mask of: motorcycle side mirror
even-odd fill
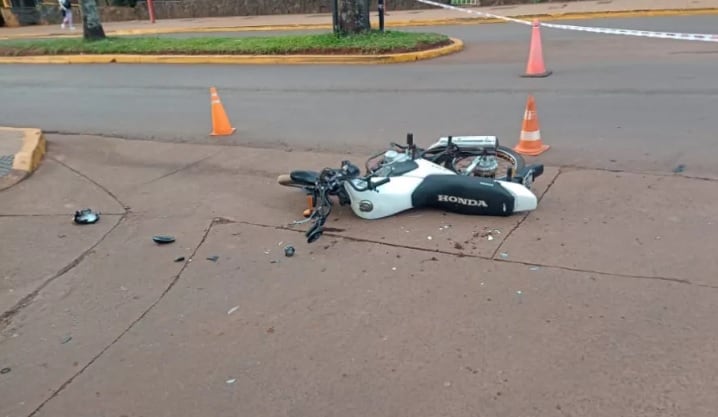
[[[410,156],[412,160],[417,158],[416,157],[416,147],[414,143],[413,133],[408,133],[407,136],[407,142],[409,153]]]
[[[450,154],[457,151],[459,148],[459,146],[453,143],[453,136],[449,135],[447,139],[448,139],[447,142],[446,151],[450,153]]]

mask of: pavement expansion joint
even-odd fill
[[[507,234],[503,241],[497,247],[491,255],[491,259],[496,259],[497,255],[511,236],[524,222],[531,214],[530,212],[526,212],[520,219],[511,229]],[[538,198],[538,203],[540,203],[544,197],[548,194],[554,184],[555,184],[562,172],[561,167],[559,167],[557,173],[553,177],[544,191]]]
[[[51,283],[75,268],[88,256],[92,254],[95,248],[103,242],[127,217],[130,213],[130,208],[109,190],[86,175],[54,157],[48,156],[47,158],[55,162],[93,184],[106,193],[125,209],[124,213],[120,214],[115,224],[92,245],[86,250],[64,267],[47,279],[33,291],[18,302],[10,310],[0,313],[0,331],[8,326],[14,316],[18,314],[21,310],[31,304],[41,291]]]
[[[76,267],[85,259],[94,252],[95,248],[101,244],[125,219],[125,215],[121,215],[117,220],[114,225],[93,244],[77,257],[46,280],[33,291],[18,302],[10,310],[0,313],[0,330],[6,328],[11,322],[13,317],[19,313],[23,309],[31,304],[41,291],[54,281],[61,277]]]
[[[181,172],[185,170],[196,166],[201,163],[214,157],[224,152],[225,150],[221,149],[209,155],[189,163],[177,169],[147,181],[138,186],[145,186],[156,182],[176,174]]]
[[[565,271],[576,272],[599,275],[609,277],[652,280],[663,281],[687,285],[698,285],[687,279],[671,277],[653,276],[614,273],[555,265],[543,264],[532,262],[527,262],[476,255],[460,253],[435,249],[430,249],[406,245],[389,243],[384,241],[361,238],[344,235],[327,231],[323,236],[329,236],[353,242],[368,243],[391,247],[430,253],[435,253],[462,258],[466,257],[488,261],[501,262],[529,266],[535,266]],[[243,221],[239,221],[235,223],[256,227],[304,233],[304,231],[285,226],[271,225]],[[704,287],[717,288],[704,285],[699,285]]]
[[[163,300],[166,295],[175,285],[179,280],[184,272],[191,263],[185,262],[178,273],[174,277],[159,297],[136,319],[124,330],[86,364],[66,381],[36,408],[29,416],[30,417],[37,415],[45,405],[55,398],[79,376],[99,359],[141,321]],[[214,225],[218,223],[216,219],[212,219],[207,227],[204,231],[203,235],[199,242],[195,247],[189,258],[192,259],[206,241]],[[105,236],[109,235],[117,225],[114,226]],[[122,218],[118,224],[121,223]]]
[[[706,177],[674,172],[669,173],[656,171],[637,171],[615,168],[589,167],[565,164],[565,165],[556,166],[561,172],[576,171],[590,171],[605,172],[626,174],[635,175],[653,176],[662,178],[665,177],[676,177],[693,180],[716,182],[718,181],[718,177]]]
[[[121,201],[117,196],[106,187],[96,181],[83,173],[72,167],[64,162],[57,159],[51,156],[48,156],[48,160],[49,159],[57,163],[62,166],[71,171],[75,174],[85,179],[100,189],[104,192],[119,204],[125,211],[124,215],[128,215],[131,210],[130,206]]]

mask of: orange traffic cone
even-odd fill
[[[210,87],[211,99],[211,107],[212,129],[211,136],[227,136],[233,134],[237,129],[232,127],[225,111],[215,87]]]
[[[529,95],[525,111],[519,143],[514,149],[518,153],[531,156],[535,156],[541,154],[551,147],[542,143],[541,137],[539,121],[536,109],[534,97]]]
[[[525,74],[521,77],[531,77],[535,78],[540,77],[546,77],[552,74],[552,71],[546,69],[543,57],[542,44],[540,29],[540,24],[538,18],[533,21],[531,41],[528,61]]]

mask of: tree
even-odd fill
[[[363,33],[371,30],[370,17],[370,0],[338,0],[338,18],[337,31],[342,35]]]
[[[106,37],[100,18],[96,0],[80,0],[80,4],[81,8],[83,25],[83,36],[85,40],[92,41],[105,39]]]

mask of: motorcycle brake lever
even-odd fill
[[[311,233],[306,233],[307,239],[307,243],[312,243],[319,239],[322,236],[323,232],[320,228],[315,230],[313,229]]]
[[[305,234],[305,236],[307,239],[307,243],[311,243],[317,240],[322,236],[323,232],[323,226],[326,220],[324,217],[320,217],[313,225]]]

